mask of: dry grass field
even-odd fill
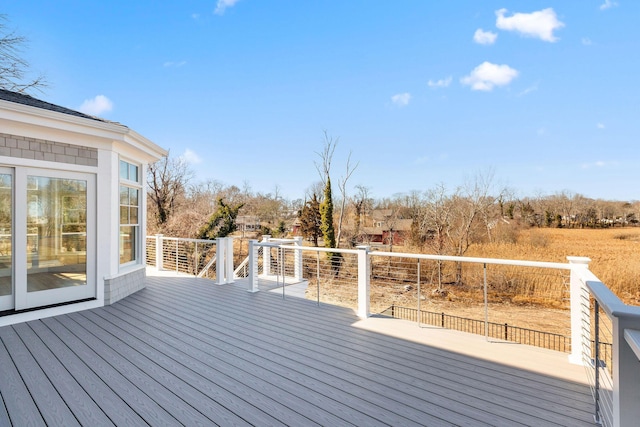
[[[511,241],[473,245],[465,255],[479,257],[559,262],[566,263],[566,256],[583,256],[591,258],[590,269],[627,304],[640,305],[640,228],[594,230],[566,229],[528,229],[520,231]],[[422,310],[478,319],[484,319],[483,289],[484,275],[482,265],[463,264],[463,283],[454,283],[455,263],[446,263],[441,266],[443,292],[434,292],[437,288],[437,267],[435,263],[423,262],[421,266],[421,291],[419,296],[415,284],[417,280],[415,261],[398,258],[372,257],[373,275],[371,286],[371,309],[373,313],[381,312],[392,305],[416,308],[419,298]],[[568,291],[569,271],[489,265],[487,269],[489,320],[498,323],[507,323],[521,327],[567,335],[569,331]],[[357,299],[355,282],[342,275],[353,276],[355,267],[344,264],[338,277],[326,277],[321,279],[321,301],[355,308]],[[315,300],[316,295],[314,275],[310,275],[311,283],[307,297]],[[315,270],[315,262],[311,262],[310,270]]]
[[[566,256],[584,256],[591,259],[590,270],[627,304],[640,305],[640,228],[612,228],[610,229],[528,229],[520,232],[515,243],[493,243],[472,246],[466,255],[489,257],[558,262],[566,262]],[[553,294],[552,290],[541,286],[534,296],[544,299],[547,294]]]

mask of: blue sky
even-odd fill
[[[325,0],[321,1],[275,0],[165,1],[1,0],[0,13],[6,14],[12,27],[31,41],[25,54],[35,70],[46,73],[52,86],[37,97],[125,124],[177,155],[189,159],[199,181],[213,179],[264,193],[278,192],[290,199],[303,198],[305,190],[320,179],[314,165],[323,144],[324,130],[339,141],[331,168],[334,182],[343,174],[348,153],[359,165],[349,184],[367,186],[376,199],[414,190],[426,190],[441,182],[452,189],[476,173],[493,169],[495,182],[512,188],[520,197],[568,191],[594,198],[640,200],[640,59],[640,2],[628,0],[524,1]]]

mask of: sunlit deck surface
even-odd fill
[[[569,365],[566,354],[515,344],[486,342],[483,337],[417,325],[403,320],[374,317],[361,322],[351,310],[291,297],[272,292],[250,293],[237,284],[218,286],[207,280],[188,277],[149,276],[147,288],[108,307],[0,328],[0,426],[207,425],[314,425],[401,426],[480,425],[505,426],[532,425],[593,426],[592,403],[582,367]]]

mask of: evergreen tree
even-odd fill
[[[335,231],[333,221],[333,206],[331,186],[331,182],[329,176],[327,176],[324,192],[324,202],[320,205],[321,221],[321,227],[323,234],[325,247],[330,248],[336,248],[336,242]],[[330,261],[332,270],[336,277],[339,273],[342,260],[342,254],[338,252],[327,252],[327,255]]]
[[[336,245],[335,232],[333,221],[333,206],[331,184],[330,178],[327,176],[324,192],[324,202],[320,205],[321,223],[321,230],[323,234],[325,248],[335,248]]]
[[[213,240],[217,238],[225,237],[231,234],[237,229],[236,220],[239,211],[244,205],[243,203],[233,206],[227,205],[222,198],[218,198],[218,208],[211,216],[208,221],[199,231],[197,237],[199,239]]]
[[[304,238],[310,239],[314,242],[314,246],[318,247],[318,239],[322,233],[321,227],[322,223],[320,211],[320,204],[315,193],[314,193],[311,200],[307,201],[299,214],[299,218],[301,223],[301,232]]]

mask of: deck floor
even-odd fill
[[[148,287],[110,306],[0,328],[0,426],[47,425],[52,426],[227,425],[424,426],[507,426],[530,425],[593,426],[592,402],[588,386],[582,383],[581,368],[569,365],[565,354],[514,344],[484,342],[484,338],[435,328],[423,328],[399,319],[373,318],[361,321],[348,309],[340,308],[268,292],[249,293],[239,285],[214,285],[210,280],[187,277],[147,277]]]

